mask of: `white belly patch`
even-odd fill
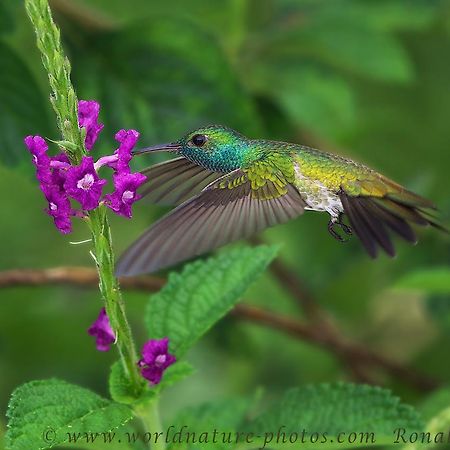
[[[295,185],[307,205],[305,208],[306,210],[325,211],[329,213],[333,218],[337,218],[343,211],[342,203],[338,195],[328,189],[320,182],[312,180],[301,173],[300,167],[297,163],[295,166],[296,178]]]

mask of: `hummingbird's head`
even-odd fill
[[[139,150],[135,153],[144,153],[158,151],[166,151],[178,153],[191,161],[212,171],[228,172],[242,167],[247,153],[248,145],[248,139],[233,129],[224,126],[216,125],[211,125],[194,130],[175,142],[167,144],[163,144]]]

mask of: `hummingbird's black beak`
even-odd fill
[[[180,149],[180,145],[176,143],[167,143],[165,144],[160,144],[145,148],[133,151],[131,154],[136,155],[154,152],[176,152]]]

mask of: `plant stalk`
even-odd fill
[[[140,418],[144,426],[144,429],[151,433],[153,436],[152,442],[151,440],[150,445],[151,450],[166,450],[166,437],[163,432],[162,424],[160,418],[157,399],[152,401],[148,403],[141,404],[134,409],[136,416]]]
[[[63,146],[72,164],[78,164],[86,153],[84,142],[84,132],[78,126],[78,100],[70,79],[70,64],[62,49],[59,30],[54,23],[49,5],[47,0],[25,0],[26,9],[35,30],[37,38],[37,45],[41,53],[43,65],[47,72],[51,89],[50,100],[57,117],[57,121],[63,140]],[[116,336],[117,346],[124,369],[134,393],[138,397],[143,388],[143,381],[138,371],[137,362],[137,356],[130,327],[128,323],[118,281],[114,274],[114,256],[110,228],[107,218],[105,206],[101,206],[95,210],[90,211],[88,221],[91,229],[94,248],[92,254],[96,262],[100,282],[99,287],[105,303],[105,308]]]

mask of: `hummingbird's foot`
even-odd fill
[[[337,240],[344,243],[345,242],[349,241],[349,238],[345,238],[342,236],[334,229],[335,225],[337,225],[343,230],[346,235],[351,235],[352,233],[352,229],[348,226],[342,222],[342,218],[341,215],[338,217],[331,218],[328,224],[328,230],[331,235],[332,236]]]
[[[353,234],[353,232],[352,228],[344,223],[343,224],[342,218],[343,220],[343,214],[341,213],[338,217],[337,223],[344,232],[349,236]]]

